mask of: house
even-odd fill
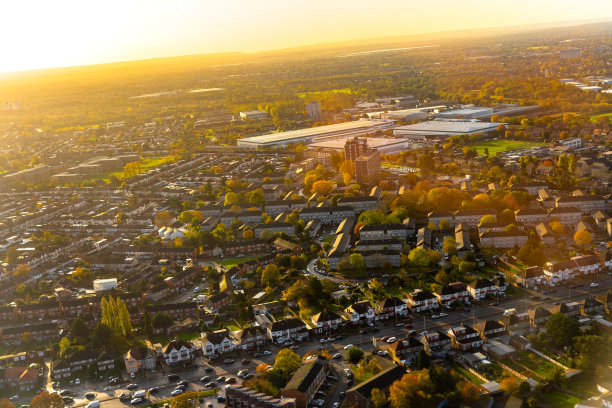
[[[451,338],[444,333],[440,331],[432,331],[422,335],[420,340],[424,345],[425,350],[434,358],[442,358],[446,356],[446,353],[451,346]]]
[[[548,212],[543,209],[536,209],[527,208],[523,209],[515,210],[515,220],[520,223],[531,226],[535,225],[539,223],[544,223],[548,221],[549,216]]]
[[[257,238],[253,239],[245,240],[236,240],[230,241],[225,244],[223,252],[225,256],[235,256],[240,254],[255,253],[260,253],[264,252],[267,246],[267,242]]]
[[[282,212],[286,211],[290,212],[296,209],[300,210],[306,208],[307,204],[306,200],[302,198],[297,199],[279,200],[271,201],[267,201],[265,205],[265,212],[272,217],[274,217]]]
[[[482,218],[487,215],[496,216],[496,211],[491,209],[462,209],[455,212],[454,217],[455,223],[462,223],[465,228],[470,228],[478,226]]]
[[[510,345],[517,349],[518,350],[522,351],[526,351],[531,350],[532,346],[530,341],[525,337],[521,335],[514,335],[510,337],[509,341]]]
[[[226,408],[296,408],[296,402],[295,398],[274,398],[266,394],[261,393],[241,385],[234,384],[225,386]]]
[[[363,197],[365,196],[349,197],[344,197],[344,196],[337,200],[337,205],[343,206],[352,207],[357,214],[363,211],[375,209],[379,207],[379,198],[372,196]]]
[[[547,262],[544,272],[547,278],[550,283],[556,283],[560,282],[565,281],[573,277],[574,271],[576,267],[576,263],[570,260],[571,261]]]
[[[62,299],[60,303],[63,315],[71,317],[76,316],[83,315],[87,314],[91,312],[90,301],[89,303],[90,298],[84,297],[83,298],[71,299]]]
[[[601,295],[596,297],[596,298],[603,306],[604,312],[609,315],[612,314],[612,291],[608,291],[607,293]]]
[[[147,370],[151,371],[155,370],[156,364],[156,353],[153,349],[146,347],[136,347],[128,351],[124,356],[124,363],[128,374],[136,373],[142,370]]]
[[[572,207],[580,209],[584,214],[589,214],[594,211],[601,210],[606,210],[608,205],[605,198],[601,196],[597,195],[585,195],[581,196],[568,196],[558,197],[556,200],[556,208],[565,208]]]
[[[553,245],[555,242],[555,235],[554,233],[549,226],[545,223],[540,223],[535,226],[535,230],[538,235],[539,236],[541,241],[547,245]]]
[[[0,322],[7,322],[12,321],[16,319],[20,316],[20,314],[16,306],[0,306]]]
[[[488,230],[480,234],[480,245],[484,248],[510,248],[521,247],[527,242],[528,234],[522,231],[502,231],[496,232]]]
[[[211,296],[206,300],[204,304],[210,308],[211,310],[216,311],[223,309],[231,304],[231,296],[225,291]]]
[[[504,316],[502,316],[499,322],[506,328],[506,331],[512,335],[521,335],[525,334],[529,331],[530,325],[530,321],[529,312],[523,313],[514,313]]]
[[[310,237],[313,238],[316,236],[320,229],[321,223],[319,220],[311,220],[305,225],[304,232],[308,232]]]
[[[432,249],[432,230],[427,227],[423,227],[418,230],[416,240],[417,248],[420,248],[428,250]]]
[[[545,280],[545,276],[544,271],[541,267],[533,266],[520,271],[515,277],[516,283],[524,287],[528,288],[532,288],[541,285]]]
[[[408,229],[402,224],[386,224],[382,225],[364,225],[359,231],[359,237],[361,241],[374,240],[397,238],[403,242],[405,242],[408,236]]]
[[[455,223],[454,217],[452,213],[448,211],[435,210],[428,213],[428,222],[432,222],[437,227],[439,227],[440,221],[445,220],[449,222],[450,227],[454,227]]]
[[[318,333],[323,333],[326,331],[335,330],[339,328],[344,322],[342,318],[334,312],[325,310],[313,316],[312,317],[312,321],[315,326],[315,331]]]
[[[401,251],[403,245],[402,241],[396,238],[390,238],[388,239],[383,239],[361,240],[355,243],[354,247],[356,251],[362,252],[365,251],[382,251],[386,250],[395,251]]]
[[[32,320],[44,320],[59,317],[61,310],[59,301],[53,300],[51,301],[45,301],[37,303],[26,304],[22,304],[19,308],[20,313],[22,318]]]
[[[107,354],[96,349],[84,349],[82,350],[78,350],[65,356],[64,358],[52,362],[51,372],[52,376],[56,379],[69,377],[75,373],[88,368],[93,363],[97,364],[99,356],[104,353],[104,358],[107,359]]]
[[[450,328],[447,332],[448,335],[451,340],[452,347],[462,351],[465,351],[481,347],[483,343],[483,339],[479,336],[478,332],[468,325],[462,324],[459,326]]]
[[[23,391],[28,391],[36,389],[40,380],[39,369],[19,366],[10,366],[12,367],[0,368],[0,389],[9,389]],[[7,393],[6,396],[11,395]]]
[[[306,324],[301,320],[297,318],[289,318],[287,319],[279,320],[272,323],[268,328],[268,337],[275,343],[282,343],[290,339],[300,341],[309,337],[309,336]]]
[[[313,207],[300,210],[300,218],[306,222],[313,220],[318,220],[323,224],[337,224],[346,218],[354,218],[355,214],[355,210],[351,207],[345,206],[323,206],[321,207]]]
[[[198,307],[197,302],[186,302],[182,303],[170,303],[155,305],[145,306],[145,312],[152,316],[153,316],[159,313],[169,314],[174,320],[181,320],[187,317],[196,317],[198,313]]]
[[[52,340],[59,339],[59,330],[57,322],[39,322],[41,323],[22,324],[15,327],[4,327],[0,328],[0,338],[3,345],[21,345],[24,340],[24,337],[31,336],[32,340],[36,342],[42,342]]]
[[[344,313],[346,317],[350,320],[351,324],[356,325],[368,322],[371,322],[375,320],[376,316],[375,309],[370,305],[370,301],[364,301],[358,302],[344,309]]]
[[[485,342],[492,338],[505,334],[506,330],[502,324],[497,321],[491,320],[487,320],[476,323],[473,327],[479,334],[480,336]]]
[[[261,234],[265,231],[271,234],[281,233],[285,233],[289,235],[295,234],[295,225],[291,223],[285,222],[273,222],[265,224],[257,224],[254,228],[254,233],[256,237],[261,237]]]
[[[375,388],[382,391],[387,389],[395,382],[401,379],[406,373],[406,370],[400,366],[393,366],[382,371],[365,381],[351,388],[346,391],[346,400],[349,406],[357,408],[371,408],[375,405],[372,404],[371,397],[372,390]]]
[[[436,296],[431,293],[427,291],[417,290],[409,294],[407,299],[407,303],[410,308],[412,312],[421,312],[439,308],[438,300]]]
[[[602,271],[601,263],[598,258],[594,255],[585,255],[581,256],[576,256],[569,259],[577,265],[574,269],[575,275],[585,275],[594,274]]]
[[[326,357],[319,356],[313,361],[307,362],[298,368],[289,381],[281,391],[281,396],[285,398],[295,398],[296,404],[296,408],[306,408],[310,406],[310,402],[317,397],[315,395],[321,385],[325,382],[329,369]]]
[[[491,295],[496,296],[498,293],[498,286],[496,282],[483,278],[479,278],[467,286],[467,289],[473,299],[477,301],[484,299],[487,295]]]
[[[228,332],[225,328],[211,333],[207,333],[202,336],[202,351],[205,356],[218,355],[233,351],[236,347],[234,343],[230,337]]]
[[[544,327],[546,322],[551,314],[548,310],[539,306],[534,309],[530,309],[528,312],[529,316],[529,322],[532,327],[536,328],[540,328]]]
[[[461,282],[455,282],[444,286],[436,290],[434,294],[437,298],[439,303],[444,306],[449,306],[456,302],[468,302],[470,298],[470,293],[467,289],[466,283]]]
[[[395,315],[402,316],[406,316],[408,313],[408,308],[405,302],[396,297],[389,297],[377,303],[377,310],[378,316],[382,319],[387,319]]]
[[[195,348],[190,342],[182,340],[175,339],[169,343],[164,347],[162,351],[164,360],[166,364],[170,366],[175,365],[190,365],[192,362],[195,355]]]
[[[550,220],[556,219],[569,231],[575,231],[575,226],[581,221],[582,217],[582,211],[575,207],[554,207],[549,210],[549,216]]]
[[[558,313],[562,314],[566,316],[579,316],[581,308],[579,302],[567,302],[556,305],[553,305],[549,310],[552,315]]]
[[[299,245],[289,241],[280,238],[276,238],[278,239],[275,239],[272,245],[276,250],[281,251],[290,251],[291,253],[298,254],[302,251],[302,247]]]
[[[594,297],[589,297],[579,301],[581,314],[585,315],[588,314],[595,314],[604,313],[604,305],[598,300]]]
[[[387,349],[392,359],[398,363],[411,364],[416,363],[419,351],[424,349],[424,344],[413,336],[406,336],[406,337],[388,345]]]
[[[237,336],[237,339],[242,349],[250,351],[256,349],[258,349],[266,344],[268,340],[267,331],[264,327],[258,326],[253,326],[244,329],[239,332]]]
[[[115,366],[115,361],[116,357],[115,353],[105,348],[98,356],[97,365],[98,371],[114,370]]]
[[[516,183],[511,185],[512,190],[523,190],[527,191],[530,195],[537,195],[539,190],[543,189],[547,189],[547,184],[543,182],[530,182],[526,183]]]

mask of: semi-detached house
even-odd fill
[[[430,292],[421,290],[418,290],[408,295],[407,302],[408,305],[413,312],[421,312],[431,310],[439,307],[438,298]]]
[[[219,355],[233,351],[235,349],[235,345],[228,333],[227,330],[223,329],[210,333],[205,334],[202,339],[202,351],[205,356]]]
[[[306,324],[301,319],[295,318],[290,318],[273,322],[268,328],[268,337],[275,343],[282,343],[290,339],[300,341],[308,338],[309,336]]]
[[[371,306],[369,301],[364,301],[358,302],[344,309],[344,313],[346,317],[350,320],[351,324],[357,325],[362,323],[371,322],[376,320],[376,314],[375,309]]]
[[[463,324],[460,326],[454,327],[449,329],[447,333],[451,340],[451,344],[453,348],[463,351],[471,350],[472,349],[476,349],[482,346],[483,340],[475,329],[468,325]]]

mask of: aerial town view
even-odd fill
[[[402,0],[359,1],[203,0],[27,1],[0,4],[0,308],[0,408],[550,408],[612,408],[612,4],[610,0],[466,1],[417,2]]]

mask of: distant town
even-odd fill
[[[379,64],[381,71],[365,96],[341,90],[348,86],[338,79],[334,92],[309,92],[308,97],[276,105],[244,103],[235,109],[199,108],[195,114],[156,114],[149,117],[62,126],[50,116],[33,119],[36,107],[26,100],[4,103],[0,116],[0,385],[1,408],[120,407],[135,405],[151,407],[307,408],[494,407],[612,407],[612,77],[609,42],[597,43],[605,34],[588,32],[583,39],[538,54],[528,42],[517,60],[500,63],[506,70],[534,74],[529,84],[506,83],[495,73],[491,82],[440,85],[435,98],[428,96],[428,85],[384,83],[389,75],[395,52],[415,52],[408,57],[430,70],[443,69],[418,58],[448,58],[438,47],[344,56]],[[129,96],[129,104],[159,103],[160,98],[195,98],[227,92],[231,85],[220,87]],[[476,48],[466,52],[465,64],[491,64],[491,73],[502,58]]]

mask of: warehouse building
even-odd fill
[[[452,136],[466,134],[471,135],[477,133],[483,133],[485,134],[495,132],[500,123],[481,122],[472,120],[433,120],[435,121],[424,122],[395,128],[393,132],[395,136],[418,140],[437,139],[445,139]]]
[[[391,129],[393,125],[393,121],[381,120],[377,121],[373,120],[360,120],[355,121],[298,130],[276,133],[239,139],[236,144],[240,147],[247,147],[256,148],[284,146],[294,144],[309,144],[318,139],[322,139],[332,137],[365,135],[366,134]]]

